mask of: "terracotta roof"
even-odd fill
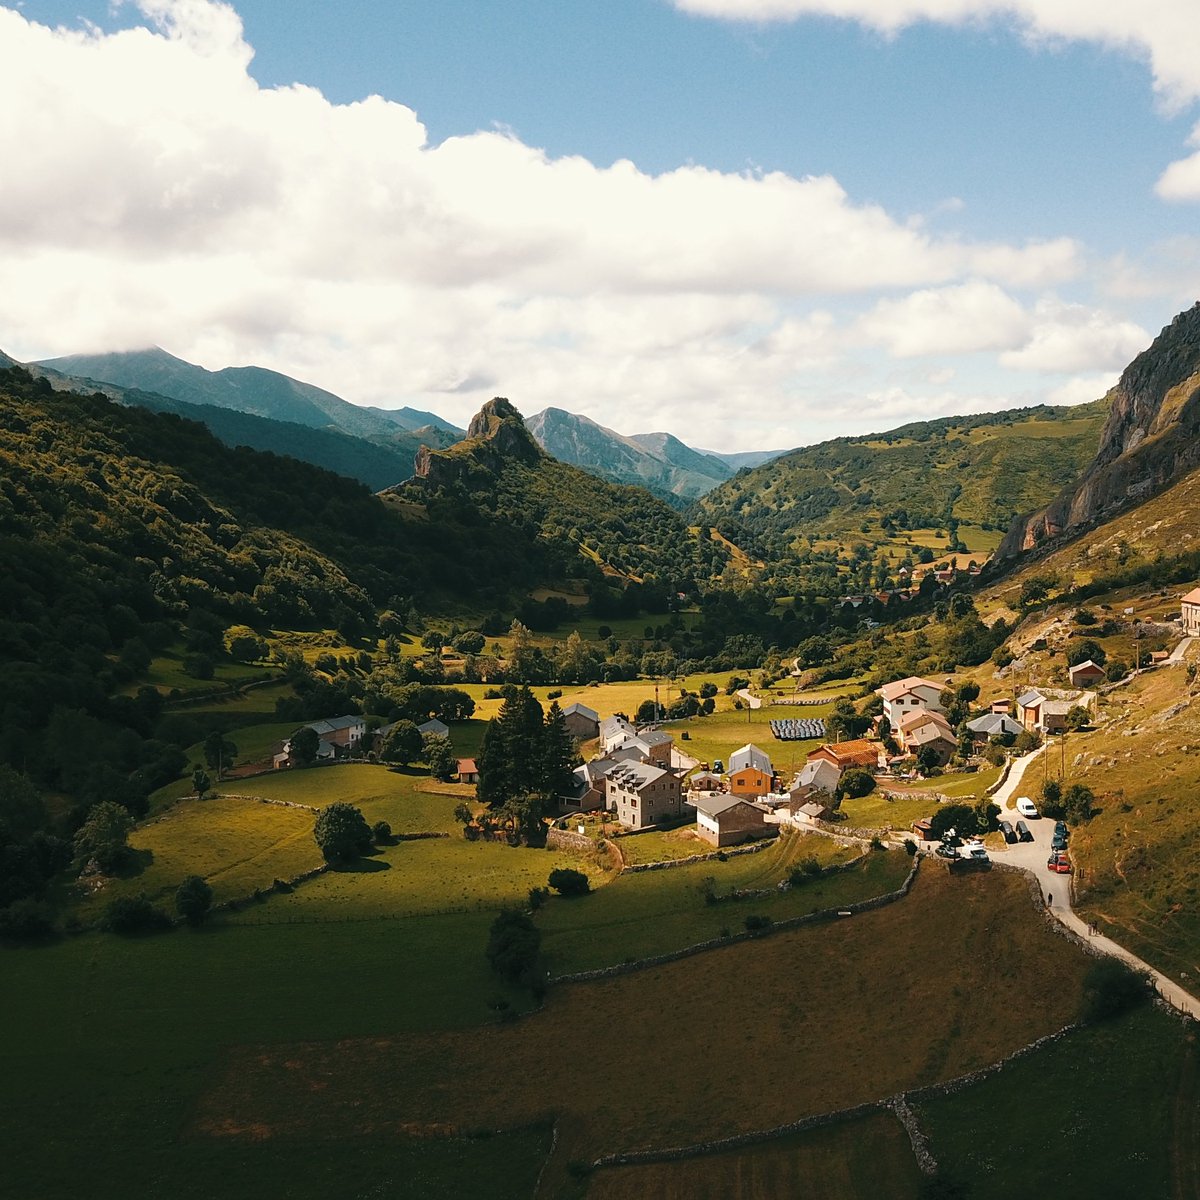
[[[458,774],[471,773],[478,773],[478,768],[475,759],[471,758],[458,759],[457,766]]]
[[[1200,586],[1185,594],[1181,599],[1181,603],[1200,604]]]
[[[864,739],[855,739],[849,741],[825,745],[809,753],[808,758],[827,752],[832,753],[840,766],[875,765],[878,760],[878,752],[876,746]]]
[[[882,696],[885,701],[891,701],[914,690],[918,685],[932,688],[940,694],[942,686],[936,682],[920,677],[907,677],[876,689],[876,693]]]

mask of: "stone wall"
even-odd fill
[[[665,860],[649,863],[627,865],[623,867],[622,873],[633,873],[674,868],[715,860],[722,860],[735,856],[759,852],[776,843],[777,838],[768,835],[763,838],[751,843],[731,848],[723,849],[672,860]]]
[[[552,850],[558,850],[590,852],[598,845],[597,841],[573,831],[551,828],[547,835],[546,848]]]

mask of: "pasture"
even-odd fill
[[[957,877],[933,870],[923,875],[906,900],[848,920],[785,932],[623,976],[551,989],[545,1008],[526,1020],[491,1029],[484,1054],[474,1030],[313,1044],[244,1044],[225,1053],[195,1111],[194,1136],[239,1141],[258,1138],[353,1140],[383,1124],[434,1133],[475,1128],[521,1128],[556,1115],[559,1135],[542,1194],[561,1195],[568,1161],[588,1161],[603,1153],[678,1145],[774,1125],[876,1099],[980,1067],[1071,1019],[1079,1003],[1087,956],[1051,932],[1031,907],[1023,879],[997,874]],[[897,996],[922,1019],[905,1022],[903,1053],[884,1053],[878,1034],[895,1026]],[[972,963],[971,987],[958,972],[930,969],[927,945],[934,928],[942,961]],[[580,1041],[587,1046],[587,1074],[580,1076],[578,1055],[552,1052]],[[597,1014],[604,1014],[603,1039],[598,1043]],[[818,1020],[822,1036],[802,1036]]]
[[[312,837],[314,814],[303,810],[238,798],[182,799],[161,815],[137,826],[128,842],[143,870],[105,881],[102,889],[81,898],[77,912],[87,920],[98,916],[102,907],[116,897],[141,893],[173,912],[173,894],[185,877],[195,874],[205,877],[213,889],[215,902],[242,897],[260,888],[269,888],[275,878],[287,879],[319,865],[323,859]]]
[[[856,853],[827,838],[794,836],[758,853],[655,871],[623,874],[611,884],[580,900],[553,899],[538,916],[544,949],[552,974],[565,974],[655,955],[742,930],[746,916],[754,915],[779,920],[889,892],[900,886],[912,862],[903,852],[871,853],[858,868],[819,878],[807,878],[796,887],[759,898],[706,902],[705,891],[724,897],[738,890],[772,889],[789,875],[792,867],[812,856],[824,867],[849,860]]]
[[[951,1096],[927,1100],[914,1106],[944,1176],[968,1185],[971,1198],[997,1200],[1037,1194],[1052,1179],[1055,1196],[1068,1200],[1089,1200],[1101,1196],[1196,1196],[1196,1165],[1200,1155],[1195,1034],[1184,1023],[1149,1006],[1127,1016],[1083,1029],[1017,1062],[979,1084]]]

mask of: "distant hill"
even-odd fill
[[[705,493],[732,474],[732,469],[718,458],[692,450],[671,435],[664,433],[624,436],[585,417],[556,408],[549,408],[527,419],[526,424],[538,443],[558,460],[581,468],[612,482],[637,485],[670,502],[689,501]]]
[[[1105,400],[1109,412],[1095,453],[1080,472],[1046,507],[1014,525],[1000,550],[1003,557],[1011,556],[1076,533],[1165,490],[1200,464],[1200,301],[1165,327],[1151,345],[1131,362]]]
[[[377,407],[365,406],[363,410],[389,421],[403,429],[412,432],[420,431],[430,428],[453,435],[454,439],[459,439],[464,435],[465,431],[431,412],[412,408],[407,406],[397,409],[386,409]]]
[[[753,451],[730,453],[721,452],[707,449],[697,449],[698,453],[715,458],[725,463],[735,472],[744,468],[754,467],[786,454],[787,450],[759,451]]]
[[[93,380],[169,397],[192,404],[223,408],[319,429],[332,428],[353,436],[385,441],[396,438],[398,421],[349,402],[325,390],[274,371],[254,366],[225,368],[216,372],[191,364],[157,347],[145,350],[91,355],[74,355],[42,361],[38,364],[80,379]]]
[[[1067,409],[1047,406],[909,424],[885,433],[837,439],[788,452],[760,466],[743,471],[697,501],[693,519],[710,523],[749,553],[772,563],[777,582],[789,571],[792,586],[806,588],[819,576],[832,586],[831,570],[843,577],[851,559],[863,587],[888,576],[877,560],[883,553],[894,572],[898,563],[930,551],[939,556],[960,548],[981,559],[996,546],[1017,513],[1035,508],[1081,471],[1095,453],[1110,403],[1106,399]]]
[[[411,430],[394,422],[380,436],[355,436],[325,422],[319,426],[206,403],[198,403],[134,386],[124,386],[110,380],[72,374],[53,364],[77,365],[82,369],[94,369],[98,363],[81,355],[27,365],[36,374],[45,376],[57,390],[86,392],[97,391],[120,403],[178,415],[204,424],[229,447],[242,446],[292,457],[363,482],[375,492],[412,476],[415,455],[421,444],[449,445],[462,433],[451,426],[420,425]],[[174,385],[178,390],[197,396],[205,391],[187,383],[188,372],[181,372]],[[122,371],[99,363],[106,374],[121,375]],[[258,403],[244,392],[238,393],[239,402]],[[280,405],[276,411],[297,413],[296,406]],[[0,353],[0,365],[12,365],[15,361]],[[432,416],[409,409],[403,411],[420,418]],[[98,356],[106,360],[117,356]]]

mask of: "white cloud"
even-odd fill
[[[892,353],[902,358],[933,355],[951,355],[989,350],[1003,350],[1023,343],[1029,334],[1030,320],[1022,306],[995,284],[973,280],[958,286],[917,291],[899,300],[883,300],[861,319],[859,327],[865,339],[888,346]]]
[[[1025,344],[1000,355],[1000,364],[1010,368],[1051,373],[1074,373],[1104,369],[1119,371],[1151,341],[1150,334],[1135,323],[1102,311],[1044,300],[1036,307],[1031,335]]]
[[[1048,393],[1045,402],[1053,405],[1070,406],[1086,403],[1102,398],[1119,380],[1119,372],[1078,376],[1066,381]]]
[[[1200,97],[1200,27],[1194,0],[1142,0],[1137,4],[1111,0],[672,0],[678,9],[696,15],[733,20],[765,22],[794,20],[806,16],[824,16],[852,20],[889,34],[921,21],[957,25],[998,20],[1013,22],[1032,41],[1067,39],[1092,42],[1149,62],[1157,89],[1167,103],[1176,107]]]
[[[735,448],[798,443],[839,418],[836,403],[860,401],[880,377],[879,346],[899,358],[1023,350],[1040,325],[1010,293],[1056,288],[1088,269],[1084,250],[1069,238],[1005,244],[947,237],[850,197],[834,178],[725,173],[693,165],[652,176],[626,160],[603,169],[580,157],[554,159],[505,131],[482,131],[432,145],[412,109],[378,97],[338,106],[310,87],[262,88],[247,73],[253,55],[234,9],[208,0],[140,0],[150,25],[112,33],[44,28],[0,6],[0,160],[10,165],[0,189],[0,348],[23,358],[156,344],[210,367],[252,362],[301,377],[363,403],[416,403],[463,423],[488,396],[507,393],[527,413],[551,404],[569,406],[624,432],[666,427],[694,441]],[[922,363],[931,380],[953,379],[952,367]],[[977,403],[946,389],[938,404]],[[871,410],[876,425],[892,410]]]

